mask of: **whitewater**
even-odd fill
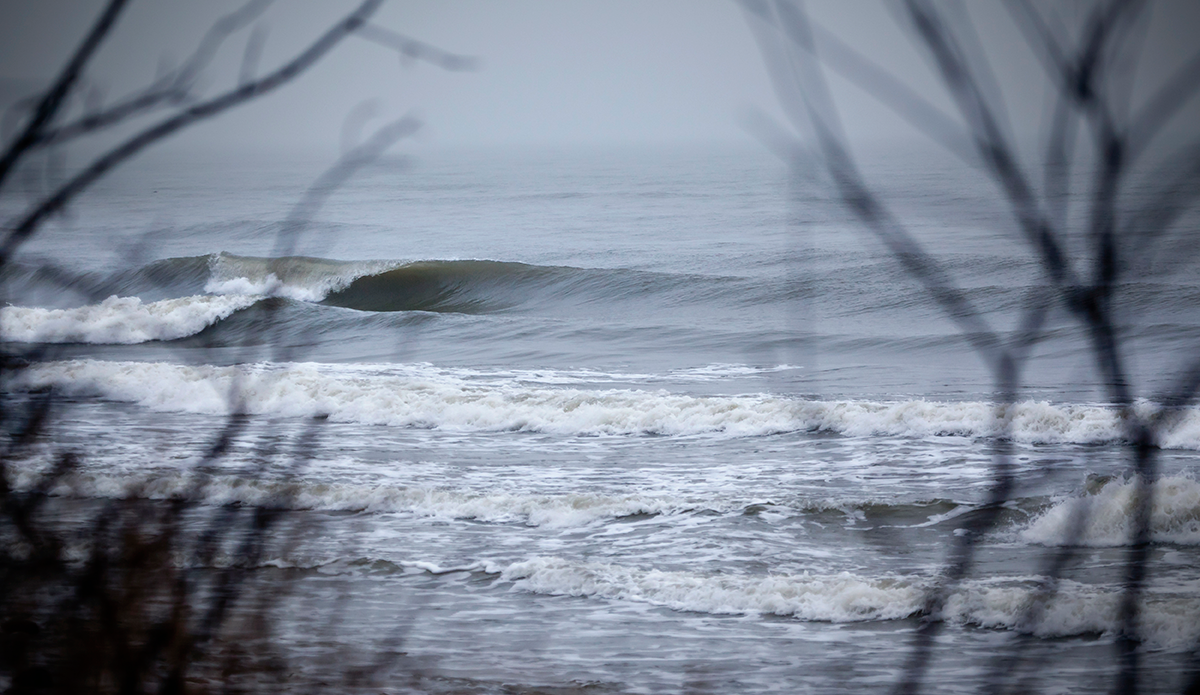
[[[430,152],[367,170],[333,195],[305,236],[280,244],[281,220],[322,166],[318,159],[245,161],[239,166],[161,160],[113,177],[69,218],[47,228],[9,265],[0,333],[9,345],[41,352],[9,385],[19,394],[57,396],[56,447],[81,453],[80,465],[47,491],[68,515],[115,499],[192,500],[207,510],[256,505],[285,513],[299,540],[269,550],[250,571],[292,576],[295,601],[282,633],[302,634],[309,609],[345,600],[342,648],[366,654],[404,629],[404,652],[438,677],[483,692],[504,692],[505,684],[614,692],[769,692],[886,691],[898,676],[921,620],[942,621],[929,678],[947,692],[975,692],[1016,644],[1041,665],[1040,684],[1052,692],[1089,692],[1108,683],[1140,487],[1130,471],[1129,413],[1162,420],[1150,518],[1150,578],[1140,598],[1140,648],[1161,692],[1174,691],[1200,635],[1200,475],[1200,409],[1156,407],[1190,361],[1200,329],[1195,278],[1177,275],[1130,284],[1117,295],[1136,398],[1127,411],[1112,402],[1087,350],[1087,333],[1055,309],[1030,355],[1015,402],[998,404],[994,375],[913,279],[834,205],[792,205],[784,166],[756,149],[678,147],[658,151]],[[983,180],[909,154],[882,159],[884,187],[971,301],[1005,327],[1042,280],[1038,266],[1005,226],[1006,209]],[[1015,482],[961,582],[944,584],[950,553],[986,509],[1000,460]],[[49,445],[11,466],[9,485],[32,492],[56,460]],[[174,193],[145,202],[144,190],[168,179]],[[234,424],[238,433],[215,459],[212,444]],[[930,617],[926,598],[943,591],[943,611]]]

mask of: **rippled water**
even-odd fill
[[[789,189],[783,166],[754,151],[667,150],[650,152],[431,154],[379,164],[339,192],[295,244],[278,244],[279,221],[316,171],[311,164],[261,162],[216,172],[211,165],[158,162],[108,181],[29,247],[9,275],[10,306],[0,309],[6,339],[55,345],[51,358],[23,375],[22,387],[53,386],[71,399],[54,431],[59,442],[87,450],[85,465],[54,492],[66,496],[112,499],[138,483],[141,494],[162,498],[190,487],[196,461],[235,403],[253,418],[204,491],[206,503],[272,504],[305,521],[306,540],[265,563],[295,578],[296,605],[333,605],[344,591],[342,640],[363,652],[400,638],[412,669],[434,674],[443,688],[585,684],[605,692],[884,690],[897,678],[922,609],[951,548],[986,496],[998,436],[1012,442],[1018,487],[965,581],[951,589],[930,673],[939,690],[975,691],[1012,645],[1029,643],[1044,686],[1056,692],[1093,692],[1109,679],[1133,497],[1123,424],[1101,390],[1080,328],[1056,313],[1034,353],[1018,403],[998,413],[988,372],[916,283],[837,210],[807,188]],[[880,184],[968,294],[999,325],[1009,327],[1040,278],[993,194],[981,180],[909,154],[882,158]],[[1152,579],[1143,604],[1142,637],[1153,688],[1177,688],[1200,621],[1195,569],[1200,541],[1199,414],[1188,409],[1166,430],[1152,518]],[[1196,343],[1198,286],[1190,276],[1149,276],[1122,288],[1123,336],[1142,397],[1169,383]],[[1035,598],[1054,549],[1071,537],[1072,510],[1090,507],[1075,557],[1050,601]],[[286,455],[255,464],[258,447],[314,428],[320,443],[300,468]],[[296,608],[282,639],[307,654],[305,612]],[[43,465],[33,459],[16,472],[18,486],[30,486]],[[61,269],[76,276],[75,290],[62,290]]]

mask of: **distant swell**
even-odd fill
[[[941,402],[913,400],[895,402],[802,400],[766,394],[735,396],[690,396],[659,390],[569,388],[534,385],[511,379],[469,380],[430,367],[409,369],[403,373],[384,367],[306,364],[241,367],[184,366],[175,364],[81,360],[38,365],[22,376],[27,387],[55,386],[68,393],[132,402],[167,411],[225,414],[234,387],[249,413],[294,418],[327,414],[334,421],[465,431],[531,431],[570,435],[692,435],[714,433],[729,436],[752,436],[795,431],[827,431],[853,436],[889,435],[911,437],[942,436],[992,437],[1005,433],[996,420],[996,406],[985,402]],[[1089,444],[1121,441],[1125,428],[1118,411],[1104,406],[1052,404],[1028,401],[1006,407],[1001,413],[1010,421],[1010,435],[1020,442]],[[1164,447],[1200,449],[1200,411],[1193,409],[1183,412],[1161,436]]]

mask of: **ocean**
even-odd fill
[[[885,692],[900,678],[931,588],[993,483],[993,454],[1011,445],[1016,487],[964,580],[951,586],[925,678],[932,692],[978,692],[1018,652],[1033,686],[1054,694],[1107,689],[1117,670],[1114,641],[1134,513],[1130,450],[1079,323],[1056,307],[1022,374],[1022,389],[998,419],[993,376],[917,282],[830,197],[817,172],[789,168],[754,146],[438,151],[386,155],[351,179],[293,236],[283,222],[329,158],[155,155],[103,180],[32,239],[8,270],[0,330],[7,342],[50,344],[47,356],[20,375],[19,390],[51,386],[66,399],[51,428],[55,445],[83,452],[82,464],[51,493],[84,501],[201,490],[203,505],[264,505],[286,509],[299,534],[263,555],[256,571],[287,580],[277,638],[300,672],[335,653],[352,662],[390,648],[403,653],[389,677],[397,691],[492,692]],[[1045,280],[993,186],[979,173],[900,147],[873,158],[867,177],[998,330],[1010,330]],[[1149,580],[1141,605],[1140,647],[1149,692],[1182,689],[1200,633],[1200,479],[1200,412],[1188,409],[1163,433],[1153,509]],[[1139,398],[1172,385],[1200,337],[1200,281],[1153,256],[1120,288],[1121,341]],[[234,409],[249,414],[245,429],[196,489],[197,464]],[[1072,538],[1077,546],[1050,598],[1037,594],[1059,549]],[[12,471],[17,489],[30,489],[47,464],[35,456]],[[1072,530],[1073,511],[1089,508],[1083,528]]]

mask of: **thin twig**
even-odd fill
[[[32,235],[42,221],[68,204],[73,198],[105,175],[108,171],[132,157],[150,145],[189,126],[270,92],[293,79],[310,67],[364,22],[377,10],[383,0],[365,0],[356,10],[333,26],[308,48],[283,66],[265,77],[193,106],[141,132],[97,159],[16,223],[0,248],[0,266],[5,264],[20,245]]]

